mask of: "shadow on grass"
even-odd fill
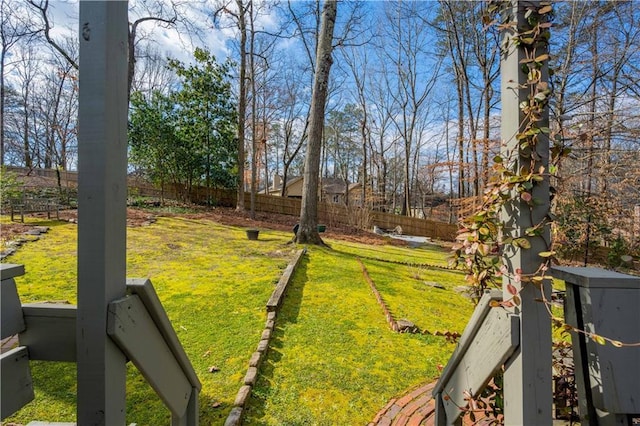
[[[68,221],[60,219],[60,220],[54,218],[50,219],[43,218],[35,216],[25,216],[25,221],[21,222],[18,220],[11,221],[8,215],[2,215],[2,225],[24,225],[25,227],[44,226],[49,227],[53,227],[65,225],[69,225]]]
[[[258,425],[267,424],[261,420],[265,417],[266,411],[265,404],[272,392],[272,383],[274,372],[282,358],[283,340],[289,324],[297,323],[305,287],[308,280],[307,273],[309,258],[304,256],[301,260],[290,283],[276,319],[276,326],[270,341],[268,353],[261,366],[258,382],[254,388],[247,409],[247,416],[252,419],[252,424]]]

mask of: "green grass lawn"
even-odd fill
[[[393,246],[373,246],[329,240],[332,249],[311,247],[296,273],[276,323],[275,335],[248,408],[244,424],[267,425],[329,424],[365,425],[389,399],[438,375],[437,364],[445,364],[455,345],[437,336],[392,333],[365,279],[357,259],[361,258],[395,317],[409,319],[422,329],[462,332],[474,306],[451,289],[462,284],[462,274],[417,265],[445,265],[446,252],[434,247],[413,249]],[[200,403],[202,425],[222,425],[231,408],[253,351],[257,346],[266,316],[265,305],[281,273],[297,248],[287,244],[291,233],[261,229],[259,241],[248,241],[243,229],[220,225],[209,221],[161,217],[154,225],[128,229],[127,277],[150,278],[203,384]],[[6,262],[25,264],[26,275],[17,279],[22,303],[47,300],[76,302],[76,225],[59,222],[46,222],[52,229],[39,240],[24,246]],[[33,362],[32,367],[37,399],[7,421],[25,424],[32,420],[75,421],[75,364]],[[142,426],[168,424],[169,413],[133,366],[129,367],[127,395],[127,422]],[[444,291],[425,284],[433,281],[445,286]],[[209,373],[209,366],[219,366],[220,372]]]

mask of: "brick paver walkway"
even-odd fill
[[[437,382],[433,382],[422,386],[399,398],[394,398],[374,417],[373,421],[368,424],[368,426],[408,426],[433,425],[435,418],[435,402],[432,396],[432,391]]]

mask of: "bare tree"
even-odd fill
[[[214,22],[218,27],[228,25],[223,20],[224,17],[230,17],[233,23],[237,28],[239,32],[239,55],[240,59],[239,70],[238,107],[238,139],[237,143],[238,157],[238,180],[236,209],[243,212],[245,208],[244,196],[245,190],[245,149],[247,105],[247,58],[248,54],[247,49],[247,38],[248,34],[247,25],[247,15],[250,9],[251,0],[249,0],[246,4],[244,0],[234,0],[235,9],[231,6],[231,0],[225,0],[219,3],[213,15]]]
[[[364,206],[367,201],[367,190],[369,183],[369,152],[371,149],[371,134],[369,121],[368,106],[369,100],[366,91],[370,72],[367,51],[363,49],[353,48],[343,51],[344,58],[353,79],[355,95],[361,112],[359,127],[361,142],[362,164],[362,188],[361,199]]]
[[[128,46],[128,60],[127,91],[129,98],[134,82],[136,62],[138,58],[137,49],[141,41],[149,37],[145,34],[141,34],[141,27],[147,23],[152,23],[155,27],[176,29],[180,26],[184,33],[198,38],[201,32],[197,23],[191,22],[186,11],[190,7],[189,2],[174,0],[167,3],[150,0],[140,0],[134,4],[130,10],[130,15],[137,17],[129,23]],[[51,36],[52,25],[49,16],[50,0],[27,0],[34,10],[38,12],[42,21],[43,33],[47,43],[67,61],[73,68],[78,69],[77,59],[67,49]]]
[[[316,55],[316,65],[312,95],[309,125],[309,136],[305,161],[304,177],[300,218],[300,225],[296,237],[296,242],[300,243],[323,244],[317,229],[318,219],[317,205],[318,201],[319,171],[325,108],[330,71],[332,63],[333,36],[337,14],[337,0],[325,0],[322,13],[318,45]]]
[[[306,118],[308,107],[304,96],[303,83],[299,70],[280,61],[281,71],[276,93],[279,109],[277,124],[275,133],[281,142],[277,147],[281,152],[277,161],[282,164],[282,179],[281,196],[285,196],[287,183],[290,175],[290,169],[298,157],[299,153],[303,150],[306,140],[308,122]]]
[[[168,68],[168,64],[167,55],[163,55],[153,44],[146,44],[138,49],[139,55],[136,64],[135,70],[136,74],[133,80],[132,92],[140,92],[148,96],[154,92],[160,92],[166,94],[171,86],[175,84],[176,77],[175,73]]]
[[[21,4],[17,4],[6,0],[0,0],[0,72],[0,165],[4,165],[5,157],[5,85],[6,62],[7,56],[11,48],[23,38],[27,37],[31,38],[37,34],[38,30],[33,28],[29,15],[24,9]]]
[[[65,59],[71,66],[77,70],[79,66],[77,61],[77,57],[73,57],[65,48],[58,43],[58,41],[51,37],[51,31],[53,28],[51,21],[49,18],[49,0],[27,0],[30,5],[38,12],[42,21],[42,31],[47,43]]]
[[[388,87],[394,100],[398,112],[392,118],[403,145],[403,161],[402,180],[403,190],[401,215],[410,215],[412,205],[411,192],[415,170],[412,160],[419,149],[422,136],[420,129],[424,127],[428,109],[428,97],[436,86],[442,61],[429,48],[431,44],[425,27],[419,16],[428,13],[424,3],[412,3],[410,4],[398,4],[396,8],[390,8],[386,11],[389,31],[387,38],[392,45],[387,54],[387,60],[393,65],[395,74],[390,82],[393,86]],[[424,59],[431,59],[427,67]]]
[[[38,68],[42,66],[39,60],[36,56],[32,45],[23,44],[21,47],[19,63],[16,67],[16,80],[19,84],[19,93],[21,116],[16,118],[15,127],[16,135],[22,133],[21,155],[23,159],[23,164],[25,168],[33,168],[34,147],[36,139],[32,137],[33,133],[30,128],[30,124],[36,118],[36,114],[34,106],[34,99],[35,95],[33,89],[36,83],[36,79]]]

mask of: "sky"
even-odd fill
[[[219,59],[223,59],[229,56],[229,41],[235,38],[235,30],[228,17],[222,16],[220,28],[214,28],[212,14],[213,5],[211,1],[204,4],[200,1],[189,0],[180,4],[179,11],[186,16],[187,20],[197,23],[201,32],[201,38],[190,38],[188,29],[181,25],[176,28],[162,28],[152,21],[146,22],[139,27],[139,31],[149,38],[155,41],[158,48],[169,56],[184,62],[189,62],[192,58],[192,53],[195,47],[205,47]],[[79,6],[79,0],[51,0],[49,4],[49,18],[52,25],[51,35],[55,40],[77,33],[78,26]],[[157,0],[146,2],[139,0],[130,0],[129,5],[129,19],[131,23],[141,17],[150,15],[145,9],[147,2],[154,8],[161,4],[166,8],[171,2],[167,0]],[[259,19],[257,26],[263,29],[274,29],[277,25],[277,17],[273,14],[262,14]]]

